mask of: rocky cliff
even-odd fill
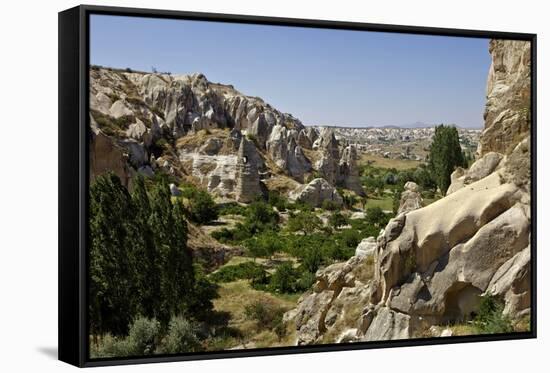
[[[285,184],[300,188],[316,171],[332,185],[346,188],[362,194],[355,161],[358,155],[353,147],[344,148],[329,130],[321,135],[314,129],[305,127],[297,118],[277,110],[260,98],[243,95],[232,86],[209,82],[203,74],[186,75],[154,74],[98,67],[90,69],[90,109],[93,133],[91,140],[91,178],[108,170],[114,171],[129,185],[134,174],[138,172],[148,175],[161,171],[200,185],[215,195],[245,201],[253,199],[251,195],[263,190],[263,185]],[[246,153],[254,154],[245,165],[239,151],[244,145]],[[283,179],[273,183],[274,178]]]
[[[503,154],[511,152],[517,143],[523,139],[529,133],[531,120],[530,116],[531,76],[531,51],[529,42],[504,40],[491,40],[489,46],[492,59],[487,82],[487,99],[484,116],[485,122],[484,130],[480,139],[479,152],[481,156],[491,151]]]
[[[480,157],[468,170],[455,170],[447,196],[423,208],[416,185],[408,184],[402,196],[398,215],[391,220],[375,241],[371,238],[361,243],[356,255],[345,263],[336,263],[317,272],[315,286],[301,298],[297,308],[287,313],[284,318],[295,325],[297,332],[297,344],[386,340],[442,335],[437,329],[443,325],[468,322],[479,310],[481,295],[494,295],[505,304],[503,314],[515,321],[530,314],[530,267],[530,239],[531,225],[529,116],[524,113],[529,107],[529,43],[492,40],[489,48],[493,61],[489,74],[485,129],[481,138]],[[331,174],[332,164],[325,161],[323,170]],[[318,143],[330,144],[332,140],[323,135]]]

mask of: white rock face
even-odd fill
[[[517,143],[529,134],[531,120],[529,112],[530,106],[531,74],[531,56],[530,43],[526,41],[500,40],[495,39],[490,41],[489,50],[492,57],[492,61],[487,82],[487,99],[484,116],[485,124],[478,149],[481,156],[491,151],[506,154],[510,153]]]
[[[325,200],[333,202],[339,205],[343,205],[343,200],[335,188],[332,186],[325,180],[321,178],[318,178],[311,181],[309,184],[298,187],[298,189],[290,193],[289,198],[293,201],[298,201],[307,203],[315,207],[320,207]]]
[[[451,184],[447,191],[447,195],[451,194],[471,183],[482,179],[490,175],[494,171],[495,171],[504,157],[501,153],[489,152],[473,163],[471,167],[467,170],[458,167],[451,176]]]
[[[412,211],[421,208],[423,201],[417,184],[413,182],[409,181],[404,186],[404,190],[401,195],[400,204],[397,213],[398,215]]]
[[[355,256],[360,257],[373,256],[375,253],[377,246],[377,242],[375,238],[373,237],[370,237],[363,239],[358,245],[355,252]]]

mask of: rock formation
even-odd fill
[[[236,182],[235,193],[237,201],[249,203],[253,201],[262,195],[262,190],[260,185],[260,181],[258,169],[258,154],[253,142],[244,137],[242,137],[241,143],[238,151],[237,160]]]
[[[298,201],[303,202],[315,207],[320,207],[324,201],[330,201],[340,206],[343,204],[343,200],[338,191],[325,180],[321,178],[316,178],[306,185],[301,186],[290,194],[289,198],[294,201]]]
[[[361,196],[366,195],[362,187],[361,182],[359,176],[359,171],[357,165],[357,161],[358,157],[356,147],[353,145],[348,145],[343,151],[339,163],[338,184],[342,185],[343,187],[352,191]]]
[[[90,71],[90,94],[91,116],[96,124],[96,128],[127,155],[124,167],[128,169],[126,177],[130,178],[137,172],[150,175],[160,171],[197,183],[214,195],[226,198],[234,198],[236,194],[237,152],[243,136],[247,136],[257,149],[261,159],[258,166],[262,179],[282,174],[301,184],[315,172],[327,180],[331,185],[346,188],[362,194],[356,163],[356,148],[350,147],[342,150],[331,129],[323,129],[320,134],[315,128],[304,126],[297,118],[277,110],[260,98],[243,95],[232,86],[210,82],[203,74],[179,75],[137,72],[97,67],[92,67]],[[103,157],[94,153],[96,148],[91,147],[92,157]],[[118,164],[117,173],[124,174]]]
[[[422,207],[422,198],[417,184],[409,181],[404,186],[404,190],[401,195],[400,201],[400,205],[397,212],[397,215],[411,211]]]
[[[489,47],[492,59],[487,84],[487,101],[484,115],[485,123],[484,130],[480,140],[479,151],[481,156],[491,151],[506,154],[512,151],[515,145],[529,133],[531,120],[530,116],[531,76],[531,56],[530,43],[526,41],[498,40],[491,40]]]

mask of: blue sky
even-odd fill
[[[240,24],[97,15],[91,15],[91,64],[150,71],[153,66],[158,70],[184,74],[202,72],[210,81],[231,84],[243,94],[261,97],[281,111],[291,113],[305,124],[322,124],[348,126],[408,125],[416,122],[433,123],[453,123],[463,127],[482,127],[486,80],[490,62],[487,39],[432,36]]]

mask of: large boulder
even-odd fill
[[[299,186],[298,189],[290,193],[289,198],[294,201],[298,201],[310,204],[311,206],[320,207],[324,201],[330,201],[340,206],[343,204],[343,199],[335,188],[324,179],[320,178],[316,178],[306,185]]]

